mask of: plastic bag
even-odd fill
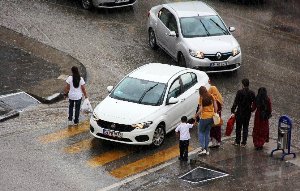
[[[230,136],[233,130],[235,121],[235,116],[233,115],[228,119],[225,133],[225,136]]]
[[[81,106],[81,111],[87,114],[90,113],[94,112],[93,111],[93,109],[88,98],[84,99],[84,100]]]

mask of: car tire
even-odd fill
[[[91,10],[93,7],[92,0],[80,0],[82,8],[86,10]]]
[[[153,136],[152,142],[152,146],[156,148],[162,145],[165,139],[165,133],[166,135],[164,127],[161,125],[159,125],[155,130]]]
[[[149,47],[150,45],[151,49],[155,50],[159,47],[158,46],[156,42],[156,38],[155,33],[152,28],[150,28],[148,33]]]
[[[186,61],[184,55],[180,52],[178,55],[178,65],[182,67],[186,67]]]

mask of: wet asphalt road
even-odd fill
[[[76,58],[86,66],[89,97],[94,106],[106,96],[106,86],[115,84],[126,74],[137,67],[150,62],[158,62],[175,64],[173,60],[161,50],[153,51],[148,47],[146,28],[147,12],[153,6],[166,1],[159,0],[141,1],[134,6],[133,10],[129,8],[113,10],[98,10],[88,11],[82,10],[76,2],[69,0],[33,0],[23,1],[13,0],[11,1],[0,1],[0,24],[69,54]],[[212,82],[217,85],[225,98],[224,117],[227,118],[235,95],[236,90],[240,88],[240,80],[246,77],[250,79],[252,89],[256,91],[259,87],[263,86],[267,88],[273,102],[273,117],[271,121],[271,136],[276,138],[277,122],[279,115],[286,114],[292,117],[294,124],[293,144],[299,147],[300,133],[299,129],[300,123],[300,104],[299,97],[300,67],[298,63],[300,56],[300,20],[299,1],[293,0],[286,4],[278,0],[269,0],[262,6],[252,5],[248,6],[229,2],[220,2],[215,0],[208,3],[217,10],[228,26],[235,26],[237,30],[234,34],[241,46],[243,53],[243,64],[236,75],[220,74],[211,75]],[[147,148],[121,146],[122,150],[138,153],[134,155],[129,155],[119,161],[110,163],[104,167],[94,168],[87,168],[86,161],[91,157],[114,148],[115,144],[106,144],[97,140],[91,140],[91,147],[87,151],[73,156],[62,151],[66,146],[91,137],[87,132],[49,144],[41,144],[40,137],[46,134],[55,132],[66,127],[67,109],[67,102],[63,101],[52,105],[41,105],[22,113],[20,117],[1,123],[0,128],[1,164],[2,173],[3,190],[39,190],[43,188],[47,190],[95,190],[119,180],[110,176],[108,172],[114,168],[142,157],[165,149],[176,144],[174,134],[169,135],[163,147],[156,151],[145,149]],[[194,148],[198,147],[195,130],[192,144]],[[88,119],[82,115],[82,120]]]

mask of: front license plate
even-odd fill
[[[107,129],[103,129],[103,134],[111,137],[115,137],[122,138],[123,137],[123,133],[119,132],[120,131],[115,131]]]
[[[129,0],[115,0],[115,3],[120,3],[129,2]]]
[[[213,67],[227,66],[227,62],[213,62],[215,63],[211,63],[210,66]]]

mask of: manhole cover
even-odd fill
[[[205,182],[216,179],[221,178],[227,176],[228,176],[228,174],[214,170],[202,167],[198,167],[181,176],[179,178],[185,181],[192,183],[198,183]]]
[[[24,92],[18,92],[16,93],[8,94],[0,96],[0,101],[8,105],[13,109],[20,112],[24,110],[26,108],[30,106],[34,106],[40,104],[40,102],[28,94]]]

